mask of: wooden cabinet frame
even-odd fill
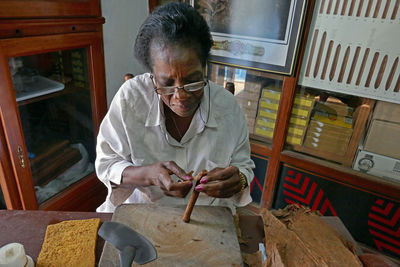
[[[82,0],[68,1],[62,0],[54,1],[34,0],[36,1],[26,0],[0,0],[0,18],[22,18],[27,17],[31,18],[50,17],[60,16],[65,17],[92,16],[101,16],[100,2],[96,0]]]
[[[332,180],[353,188],[396,201],[400,201],[400,185],[395,183],[383,180],[370,175],[362,174],[345,167],[291,151],[284,151],[285,141],[298,80],[302,60],[312,17],[315,1],[313,0],[308,3],[306,15],[305,30],[302,37],[301,47],[294,77],[285,77],[283,81],[282,93],[281,95],[272,144],[272,148],[268,145],[255,141],[251,140],[251,147],[252,153],[268,157],[268,165],[265,178],[264,187],[260,208],[271,208],[273,204],[279,177],[281,167],[284,162],[328,177],[341,177]]]
[[[2,156],[1,161],[3,168],[0,181],[3,185],[7,184],[5,198],[10,208],[39,209],[37,202],[27,153],[16,101],[7,58],[78,48],[87,48],[89,74],[90,78],[92,115],[94,133],[93,140],[96,139],[99,126],[106,112],[105,77],[102,42],[102,31],[96,32],[87,32],[18,38],[0,39],[0,91],[2,95],[0,99],[0,115],[4,138],[0,145],[1,155],[11,155],[9,158]],[[73,209],[71,201],[76,203],[75,208],[79,206],[79,199],[82,203],[82,196],[93,195],[92,189],[99,190],[97,198],[105,198],[105,188],[93,173],[74,185],[61,193],[55,198],[44,203],[40,208],[47,209]],[[25,166],[20,165],[21,156],[24,158]],[[22,155],[17,152],[21,147]],[[15,185],[10,181],[15,180]]]

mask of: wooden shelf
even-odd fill
[[[252,155],[253,153],[255,154],[266,157],[270,157],[272,153],[272,148],[267,144],[257,140],[251,139],[250,141],[251,151]]]
[[[39,210],[78,211],[96,211],[93,207],[97,207],[101,205],[104,201],[107,194],[107,190],[105,186],[101,183],[99,181],[94,172],[87,176],[50,199],[39,206]]]
[[[366,192],[379,196],[391,199],[395,201],[400,201],[400,184],[392,181],[362,173],[335,163],[330,162],[310,156],[302,154],[297,152],[284,150],[281,154],[279,159],[282,163],[286,163],[317,175],[322,176],[326,179]]]
[[[48,94],[40,96],[25,100],[19,101],[17,103],[18,107],[29,104],[52,98],[75,93],[77,90],[81,90],[81,88],[78,88],[71,85],[71,83],[69,84],[67,84],[63,90]]]

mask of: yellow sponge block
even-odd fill
[[[78,266],[95,266],[95,251],[97,236],[97,232],[100,225],[100,221],[99,217],[94,219],[65,221],[55,224],[47,226],[44,242],[38,258],[36,266],[39,267],[47,267]]]

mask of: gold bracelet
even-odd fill
[[[247,185],[247,180],[245,175],[241,172],[239,172],[239,175],[241,184],[241,188],[240,192],[242,193],[243,192]]]

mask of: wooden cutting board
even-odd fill
[[[153,244],[157,251],[157,259],[143,266],[243,266],[239,245],[233,218],[230,209],[223,207],[201,206],[195,206],[191,216],[190,223],[183,223],[182,218],[186,206],[166,206],[151,204],[130,204],[118,206],[113,215],[112,221],[120,222],[130,227],[147,238]],[[99,265],[103,267],[114,266],[119,267],[119,255],[117,250],[110,244],[106,242],[101,257]],[[134,264],[131,266],[138,266]]]

